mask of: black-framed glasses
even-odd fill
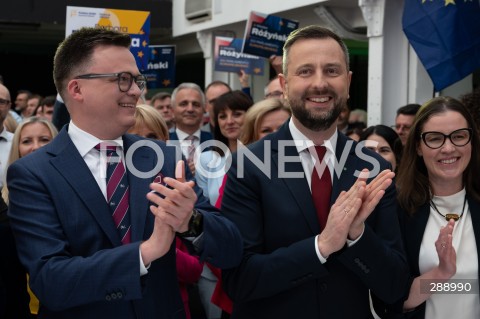
[[[429,132],[422,132],[421,137],[426,146],[432,149],[437,149],[443,146],[447,138],[450,139],[452,144],[459,147],[464,146],[471,141],[472,133],[472,128],[463,128],[454,131],[447,135],[440,132],[431,131]]]
[[[8,100],[0,98],[0,106],[5,106],[10,104],[10,100]]]
[[[75,79],[91,79],[100,78],[117,77],[118,87],[121,92],[128,92],[130,89],[134,81],[141,91],[145,90],[147,80],[144,75],[133,76],[130,72],[118,72],[120,73],[98,74],[87,74],[76,76]]]

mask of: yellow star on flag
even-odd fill
[[[162,82],[162,84],[166,87],[170,85],[171,81],[168,79],[164,79]]]
[[[137,54],[138,57],[141,58],[144,56],[143,52],[141,51],[140,50]]]
[[[143,47],[146,47],[148,44],[145,40],[142,42]]]
[[[455,0],[445,0],[445,6],[450,5],[448,4],[456,5]]]

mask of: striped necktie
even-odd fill
[[[131,242],[131,227],[129,205],[129,186],[126,171],[122,160],[117,151],[117,146],[100,143],[95,146],[95,149],[105,152],[106,151],[107,158],[106,163],[107,201],[116,227],[121,237],[122,244],[126,244]]]
[[[189,135],[186,139],[185,137],[185,141],[190,141],[189,145],[188,143],[187,156],[187,162],[190,163],[194,161],[195,155],[195,142],[198,138],[197,137],[193,135]]]

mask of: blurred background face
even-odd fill
[[[42,112],[41,117],[45,118],[50,121],[52,121],[54,109],[54,105],[43,105],[43,109]]]
[[[19,153],[21,158],[27,155],[41,147],[49,143],[52,139],[52,135],[48,127],[42,123],[32,123],[24,126],[20,134],[19,147]]]
[[[186,88],[179,91],[178,92],[175,100],[176,104],[173,109],[176,124],[179,129],[184,130],[189,128],[195,130],[199,129],[203,118],[204,108],[202,104],[202,97],[199,92],[193,89]]]
[[[213,103],[219,96],[224,94],[230,91],[230,89],[224,85],[214,85],[210,87],[209,87],[207,91],[205,92],[206,104],[206,112],[209,114],[210,118],[210,122],[213,126],[214,125],[213,114],[214,114],[213,109]]]
[[[2,124],[6,117],[10,109],[11,102],[10,101],[10,96],[8,91],[5,87],[0,85],[0,99],[2,100],[0,103],[0,124]]]
[[[27,107],[28,95],[27,93],[22,93],[18,94],[15,100],[15,109],[20,110],[22,110],[26,108]]]
[[[237,140],[240,136],[245,117],[245,110],[232,110],[227,108],[218,114],[218,123],[220,130],[221,134],[230,140]]]
[[[38,106],[40,101],[39,98],[35,98],[37,97],[29,99],[28,99],[27,104],[27,108],[26,109],[25,114],[27,117],[33,115],[33,113]]]
[[[382,137],[375,134],[371,134],[365,141],[365,147],[379,154],[386,160],[391,163],[393,172],[395,170],[397,165],[395,155],[392,149],[386,140]]]
[[[282,98],[283,96],[283,91],[280,82],[279,78],[277,78],[273,80],[267,85],[265,93],[265,98]]]
[[[403,145],[406,143],[410,129],[412,126],[415,116],[411,115],[400,114],[396,117],[395,122],[395,130],[399,136]]]
[[[280,126],[291,116],[287,111],[283,110],[275,110],[264,115],[259,124],[258,125],[258,135],[257,140],[260,139],[269,134],[277,131]]]
[[[158,99],[154,102],[153,106],[162,116],[167,123],[173,120],[175,118],[174,117],[171,104],[171,97],[167,97],[162,100]]]

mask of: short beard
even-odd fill
[[[335,124],[343,108],[346,104],[346,100],[342,99],[338,99],[338,95],[333,92],[328,92],[335,100],[334,108],[325,113],[316,115],[312,112],[306,109],[305,104],[305,94],[299,99],[290,100],[289,103],[294,117],[306,128],[316,132],[320,131],[324,131],[330,128],[334,124]]]

